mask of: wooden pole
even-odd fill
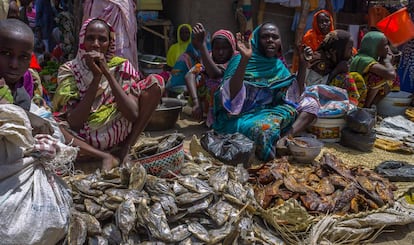
[[[336,29],[336,18],[337,20],[336,14],[333,10],[333,7],[332,0],[326,0],[326,7],[328,11],[329,11],[333,18],[333,21],[334,29]]]
[[[304,35],[304,31],[305,31],[307,17],[309,13],[310,5],[309,0],[302,0],[301,7],[301,11],[300,18],[297,29],[296,28],[295,39],[295,46],[293,55],[292,60],[292,72],[297,72],[299,63],[299,59],[298,48],[301,48],[302,43],[302,39]]]
[[[264,17],[264,13],[266,5],[266,2],[264,0],[260,0],[259,7],[259,9],[257,19],[257,24],[259,25],[263,23]]]

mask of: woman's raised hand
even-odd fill
[[[250,42],[250,40],[245,38],[244,35],[243,36],[240,32],[236,34],[237,44],[237,48],[242,56],[248,58],[250,58],[252,55],[252,50]]]
[[[98,76],[103,74],[104,73],[104,69],[108,69],[106,65],[106,61],[104,56],[105,55],[101,53],[93,50],[94,51],[87,52],[84,56],[85,62],[88,67],[92,72],[94,76]]]
[[[192,33],[193,31],[192,43],[196,49],[200,50],[205,41],[206,33],[204,26],[200,23],[197,23],[193,28]]]

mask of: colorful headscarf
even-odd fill
[[[365,34],[361,42],[360,48],[357,55],[353,59],[350,66],[350,70],[351,72],[355,71],[361,74],[365,74],[369,68],[372,64],[377,63],[378,55],[378,47],[381,42],[386,38],[382,32],[376,31],[371,31]]]
[[[231,45],[233,50],[236,51],[236,41],[234,35],[230,31],[222,29],[220,29],[214,33],[212,37],[212,41],[214,41],[215,38],[222,37],[226,39]]]
[[[108,63],[110,67],[114,65],[109,64],[113,60],[115,52],[115,33],[112,27],[108,23],[101,19],[97,18],[92,18],[85,21],[82,26],[79,35],[79,45],[76,57],[72,60],[66,63],[60,67],[58,82],[59,83],[65,79],[70,76],[74,76],[80,93],[82,94],[86,91],[90,84],[93,78],[93,75],[89,68],[86,64],[84,58],[86,52],[84,42],[87,26],[93,21],[97,20],[101,21],[107,25],[109,30],[109,45],[105,58]],[[120,68],[120,72],[126,73],[138,80],[140,78],[139,74],[132,66],[129,62],[123,62],[127,60],[119,57],[115,61],[121,63],[127,63],[122,67]],[[107,79],[101,78],[106,80],[100,83],[100,87],[104,89],[109,85]]]
[[[252,34],[251,44],[253,53],[247,65],[244,78],[249,81],[256,80],[264,80],[268,83],[271,83],[277,80],[285,79],[291,75],[289,71],[281,60],[277,57],[272,57],[270,58],[265,56],[260,49],[260,31],[263,26],[270,23],[265,23],[257,27],[256,27]],[[241,55],[239,54],[234,56],[229,62],[228,66],[226,70],[223,78],[228,79],[234,75],[239,64],[241,59]]]
[[[317,49],[324,39],[325,35],[322,34],[319,28],[318,22],[317,19],[320,14],[326,14],[330,19],[331,24],[330,28],[330,32],[334,30],[334,24],[332,15],[328,11],[324,10],[320,10],[314,14],[313,19],[312,25],[312,29],[308,30],[305,35],[304,35],[302,40],[303,44],[312,48],[312,50],[317,50]]]
[[[187,24],[181,24],[177,29],[177,43],[173,44],[169,49],[167,53],[167,62],[168,66],[173,67],[180,56],[182,54],[186,51],[188,46],[191,42],[191,38],[188,40],[184,42],[181,38],[180,34],[180,30],[185,27],[189,29],[190,33],[192,32],[192,28],[191,25]]]

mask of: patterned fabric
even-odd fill
[[[181,40],[180,34],[180,30],[185,27],[188,28],[191,34],[192,29],[191,25],[187,24],[181,24],[177,29],[177,43],[173,44],[168,50],[166,58],[167,58],[167,65],[171,67],[175,67],[174,66],[181,54],[183,54],[186,50],[191,41],[191,39],[190,39],[186,41],[185,42]]]
[[[208,77],[202,64],[199,63],[192,67],[189,72],[193,73],[199,79],[196,79],[197,83],[197,92],[198,98],[201,103],[202,109],[207,116],[206,120],[206,124],[209,128],[214,122],[214,115],[213,111],[214,103],[214,95],[217,90],[221,84],[222,79],[220,78],[213,79]],[[233,55],[237,54],[236,47],[236,41],[234,35],[230,31],[221,29],[214,33],[212,37],[212,43],[217,38],[225,38],[230,44],[233,50]],[[224,72],[227,66],[228,62],[224,64],[218,64],[217,66]]]
[[[166,86],[169,91],[173,91],[179,93],[184,92],[185,82],[185,76],[190,69],[196,64],[201,62],[201,55],[194,47],[191,43],[187,47],[186,51],[180,56],[171,71],[171,75],[168,81]],[[208,36],[207,38],[208,50],[210,51],[211,47],[210,46],[210,41]]]
[[[259,34],[261,26],[258,26],[253,33],[252,44],[253,54],[247,66],[242,88],[232,100],[230,94],[230,81],[236,70],[240,61],[240,55],[234,56],[230,61],[224,76],[224,82],[219,90],[215,93],[214,110],[215,120],[213,127],[218,133],[233,133],[238,132],[243,134],[248,137],[256,143],[256,153],[260,159],[266,160],[274,158],[276,155],[275,144],[279,138],[281,133],[286,132],[294,121],[296,116],[296,111],[294,107],[286,104],[284,100],[285,91],[296,77],[291,76],[289,71],[284,64],[279,58],[268,58],[259,52]]]
[[[103,150],[110,148],[116,145],[126,139],[132,129],[132,123],[125,119],[118,110],[111,88],[107,79],[103,76],[99,86],[95,100],[92,106],[90,116],[82,129],[78,132],[78,136],[82,137],[88,143],[96,148]],[[58,87],[55,95],[53,99],[53,108],[57,117],[61,121],[66,119],[66,112],[71,109],[75,108],[85,95],[93,78],[93,74],[88,68],[84,61],[83,57],[86,52],[83,44],[86,28],[93,18],[84,23],[80,32],[80,38],[78,52],[75,59],[66,63],[59,68],[58,77]],[[111,28],[110,41],[110,47],[105,55],[107,59],[110,72],[122,87],[125,93],[139,96],[142,90],[155,85],[164,87],[164,82],[161,76],[155,75],[150,75],[145,79],[140,81],[140,75],[126,59],[118,57],[113,57],[114,47],[114,34]]]
[[[402,55],[400,63],[398,67],[398,74],[400,78],[401,90],[409,92],[414,92],[414,43],[414,39],[413,39],[402,46]]]
[[[112,26],[118,35],[114,47],[115,47],[114,51],[115,55],[126,58],[131,63],[134,68],[138,68],[137,34],[137,23],[135,15],[135,1],[131,0],[85,0],[83,3],[83,21],[84,21],[90,18],[98,18],[103,20]]]

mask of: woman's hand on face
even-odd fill
[[[5,85],[6,85],[5,79],[1,77],[0,78],[0,88],[1,88]]]
[[[206,33],[206,32],[203,25],[201,23],[197,23],[193,28],[192,33],[193,31],[192,43],[196,49],[200,50],[205,41]]]
[[[85,60],[85,62],[88,67],[92,72],[94,76],[98,76],[103,74],[102,65],[102,63],[106,64],[105,58],[103,54],[99,52],[95,51],[89,51],[91,52],[87,52],[84,56]]]
[[[243,57],[250,58],[252,55],[252,50],[250,42],[250,40],[245,38],[241,33],[237,33],[236,35],[237,43],[237,48],[242,56]]]

